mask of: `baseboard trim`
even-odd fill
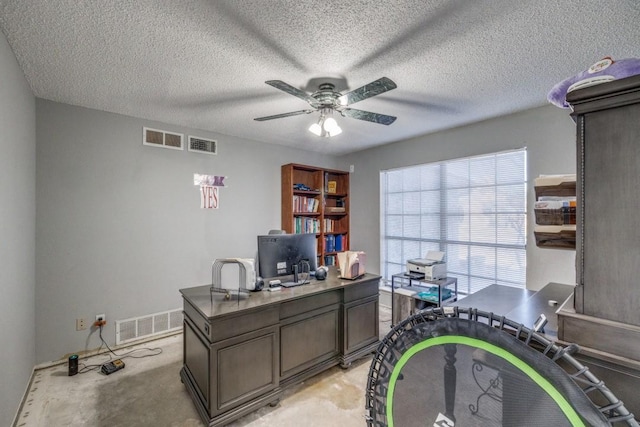
[[[34,376],[36,370],[35,367],[32,370],[24,392],[19,404],[11,426],[16,427],[18,424],[18,418],[22,411],[27,400],[27,396],[30,390],[33,382]]]

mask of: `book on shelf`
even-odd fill
[[[313,198],[308,198],[307,203],[307,212],[317,212],[317,210],[319,203],[317,199]]]
[[[346,208],[344,207],[335,206],[331,206],[326,208],[329,213],[342,213],[346,212]]]
[[[325,252],[335,252],[335,236],[333,235],[326,235],[325,238]]]
[[[337,192],[337,181],[333,180],[329,180],[327,183],[327,193],[334,194]]]

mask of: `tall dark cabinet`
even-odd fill
[[[636,393],[640,385],[640,110],[640,75],[582,89],[568,94],[567,101],[572,105],[577,131],[577,178],[576,289],[573,300],[566,303],[558,312],[559,340],[580,344],[582,357],[635,414],[640,414],[640,403]]]
[[[577,121],[578,141],[578,198],[581,214],[578,219],[577,275],[579,291],[576,295],[576,311],[589,315],[633,325],[640,325],[640,199],[639,195],[640,189],[640,76],[599,86],[569,96]]]

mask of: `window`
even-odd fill
[[[406,271],[406,260],[424,257],[429,250],[445,251],[448,275],[458,278],[459,292],[470,294],[491,284],[498,284],[524,288],[526,279],[526,149],[390,170],[381,172],[381,275],[390,283],[392,275]]]

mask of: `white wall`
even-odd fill
[[[194,130],[37,99],[37,203],[36,258],[37,362],[57,360],[68,354],[97,348],[99,344],[97,333],[75,330],[75,318],[94,319],[96,314],[105,313],[108,321],[103,334],[109,345],[115,342],[114,321],[182,307],[179,289],[211,283],[211,264],[218,257],[254,257],[257,249],[256,236],[280,227],[280,165],[292,162],[335,168],[333,157]],[[218,139],[218,156],[142,146],[142,126]],[[199,189],[193,183],[193,173],[226,176],[225,187],[220,189],[220,206],[218,210],[200,209]]]
[[[553,174],[576,173],[576,148],[575,125],[567,111],[553,106],[542,107],[388,145],[351,154],[340,159],[341,168],[345,169],[354,164],[355,170],[351,177],[351,248],[367,251],[368,271],[379,272],[380,262],[380,221],[379,172],[383,170],[526,147],[528,159],[528,205],[527,288],[536,290],[551,282],[575,284],[575,251],[537,248],[533,234],[534,217],[532,208],[535,197],[533,188],[534,178],[541,174]]]
[[[36,141],[35,132],[35,99],[13,54],[4,36],[0,33],[0,108],[0,312],[3,320],[0,329],[0,341],[2,348],[0,352],[0,425],[10,425],[17,411],[20,400],[26,389],[35,359],[35,318],[34,303],[35,281],[35,223],[36,217],[35,194]]]

